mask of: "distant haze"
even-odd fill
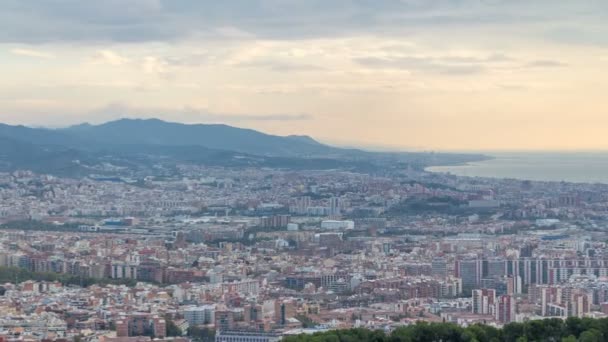
[[[578,152],[574,153],[558,152],[509,152],[492,154],[493,159],[452,166],[438,166],[427,168],[428,171],[448,173],[461,176],[476,177],[506,178],[541,181],[558,181],[608,184],[608,152]]]
[[[308,135],[322,141],[351,146],[380,146],[386,149],[449,150],[547,150],[608,149],[606,130],[608,123],[608,2],[603,0],[576,1],[464,0],[382,0],[375,1],[277,0],[177,1],[169,0],[45,1],[8,0],[0,2],[0,123],[58,127],[84,122],[99,123],[120,118],[154,118],[187,123],[224,123],[280,135]]]

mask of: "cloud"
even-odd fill
[[[568,65],[564,63],[559,61],[553,60],[536,60],[526,64],[525,66],[529,68],[547,68],[564,67]]]
[[[355,58],[354,61],[364,66],[374,68],[397,69],[401,69],[409,71],[427,72],[448,75],[459,75],[476,74],[484,72],[486,68],[483,62],[477,59],[466,57],[444,57],[440,58],[430,57],[402,56],[397,57],[369,57]]]
[[[47,59],[56,57],[53,54],[42,51],[32,49],[20,48],[14,48],[10,50],[9,51],[9,52],[15,55],[25,56],[30,57]]]
[[[319,71],[326,70],[326,68],[319,66],[307,63],[294,62],[290,61],[275,60],[271,59],[258,59],[252,61],[240,63],[236,65],[240,67],[253,68],[260,68],[278,72],[301,71]]]
[[[167,68],[168,64],[164,59],[153,56],[145,56],[141,65],[145,73],[153,74],[164,75],[168,72]]]
[[[88,62],[98,65],[107,65],[117,67],[122,67],[126,66],[142,72],[146,74],[152,74],[164,77],[169,75],[169,70],[171,67],[181,65],[179,63],[164,57],[152,56],[149,55],[126,57],[115,51],[111,50],[98,50],[93,56],[88,59]]]
[[[523,85],[517,84],[502,84],[498,85],[498,87],[499,89],[507,91],[522,91],[528,89],[528,87]]]
[[[236,121],[301,121],[310,120],[314,118],[311,114],[283,114],[247,115],[230,115],[232,114],[224,115],[213,114],[207,113],[207,117],[211,118],[215,118],[219,120]]]
[[[354,61],[364,66],[373,68],[396,69],[401,69],[416,72],[425,72],[446,75],[458,75],[477,74],[492,70],[517,70],[523,68],[554,68],[567,66],[568,64],[557,60],[547,59],[540,59],[527,62],[524,60],[501,53],[495,53],[484,57],[474,56],[460,56],[456,55],[438,56],[413,56],[367,57],[354,58]]]
[[[401,35],[420,30],[460,27],[467,28],[505,26],[519,27],[523,24],[554,23],[583,23],[594,22],[600,27],[605,20],[597,13],[604,13],[607,7],[605,1],[566,1],[540,0],[536,1],[472,0],[389,0],[367,1],[339,0],[236,0],[214,1],[186,0],[122,0],[86,1],[79,0],[41,1],[3,0],[0,6],[0,42],[19,42],[38,43],[63,41],[78,42],[145,42],[174,41],[193,38],[238,39],[296,39],[301,38],[351,36],[363,33],[375,33],[385,35]]]
[[[190,53],[184,54],[177,56],[171,56],[163,58],[163,62],[169,66],[178,67],[196,67],[220,61],[220,58],[226,56],[222,56],[209,52],[198,52],[196,53]]]
[[[281,113],[259,114],[248,114],[218,113],[210,111],[204,108],[189,107],[173,108],[138,107],[128,105],[121,103],[114,103],[92,110],[82,116],[90,118],[95,122],[100,122],[123,118],[166,118],[166,119],[192,123],[228,123],[286,121],[304,121],[313,119],[313,115],[302,113]]]
[[[95,55],[91,58],[91,62],[98,64],[108,64],[114,66],[119,66],[124,65],[130,62],[129,58],[122,56],[118,53],[114,51],[110,50],[100,50],[95,53]]]
[[[585,46],[583,45],[604,47],[608,46],[608,31],[604,25],[597,27],[586,27],[582,24],[581,27],[559,27],[548,30],[544,35],[548,40],[558,43],[570,45],[576,45]]]

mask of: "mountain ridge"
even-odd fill
[[[240,128],[223,124],[185,124],[165,121],[158,119],[130,119],[125,118],[96,125],[77,125],[57,130],[79,138],[84,138],[102,143],[121,144],[145,144],[175,146],[201,146],[213,149],[229,150],[238,152],[274,156],[298,156],[309,154],[331,153],[335,148],[323,144],[309,137],[297,136],[283,136],[273,135],[246,128]]]
[[[329,146],[305,135],[276,136],[250,129],[235,127],[223,124],[184,124],[154,119],[121,119],[95,125],[86,123],[58,129],[38,128],[0,124],[0,167],[0,171],[24,169],[64,176],[82,177],[92,173],[104,173],[108,165],[120,166],[138,174],[154,173],[156,165],[162,164],[170,168],[182,163],[214,166],[237,167],[269,167],[273,168],[321,170],[336,169],[367,172],[409,167],[421,169],[427,166],[460,163],[485,159],[482,155],[408,152],[373,152]]]

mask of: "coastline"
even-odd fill
[[[562,182],[576,184],[608,184],[608,152],[602,153],[577,154],[565,152],[535,153],[527,153],[504,153],[492,155],[483,160],[469,161],[455,165],[435,165],[424,167],[425,172],[465,177],[492,179],[512,179],[524,181],[545,182]]]

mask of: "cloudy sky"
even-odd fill
[[[608,149],[608,1],[600,0],[127,0],[2,0],[0,6],[0,122],[57,127],[86,121],[96,123],[123,117],[152,117],[188,123],[224,123],[279,134],[308,134],[323,141],[347,145],[436,150],[553,149]]]

